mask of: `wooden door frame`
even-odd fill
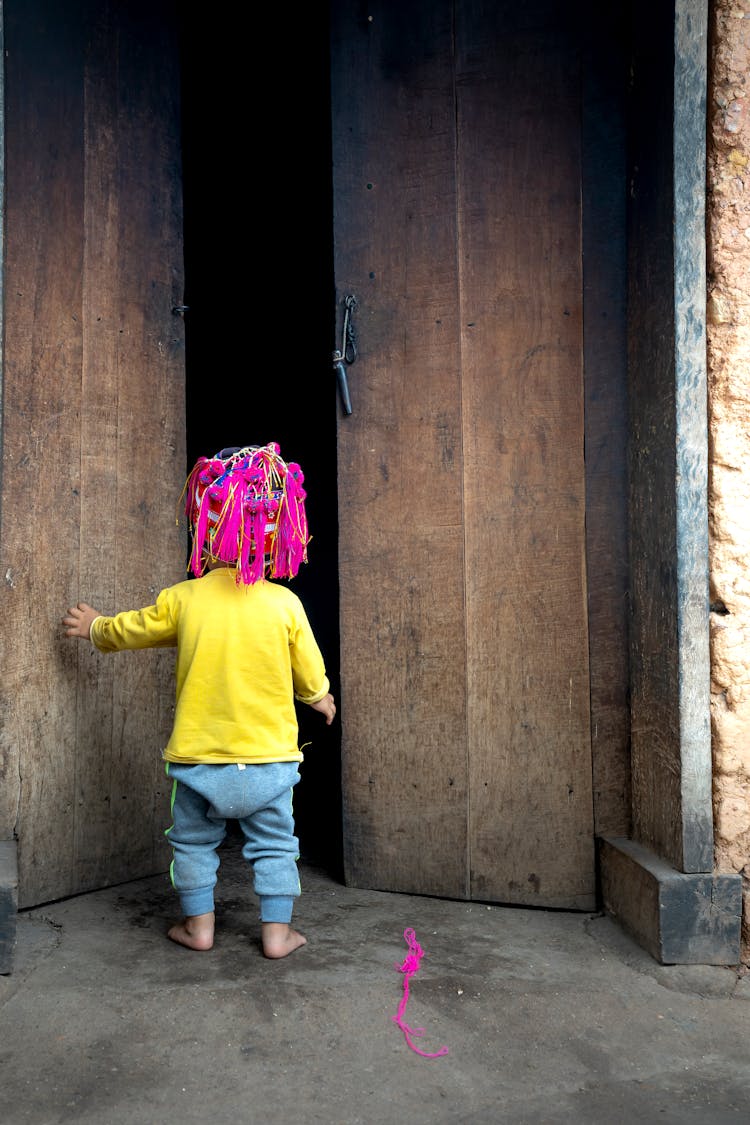
[[[711,753],[707,487],[708,451],[706,344],[705,190],[708,0],[680,0],[662,7],[636,0],[629,4],[632,55],[628,184],[628,331],[630,474],[630,648],[632,835],[600,838],[601,885],[605,907],[660,962],[734,964],[740,956],[741,876],[714,874]]]

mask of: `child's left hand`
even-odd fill
[[[62,619],[62,623],[65,628],[65,635],[72,638],[90,639],[91,624],[101,614],[86,603],[80,602],[74,607],[70,608]]]
[[[331,725],[336,713],[336,708],[333,695],[329,693],[322,699],[309,705],[315,710],[323,714],[326,719],[326,725]]]

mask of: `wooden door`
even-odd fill
[[[518,3],[376,2],[362,10],[336,1],[332,32],[335,277],[338,308],[352,294],[359,356],[349,370],[353,414],[340,417],[338,430],[344,851],[346,878],[355,885],[442,896],[589,910],[595,903],[586,596],[582,334],[580,50],[570,5],[554,0]]]
[[[183,301],[178,29],[176,4],[154,0],[50,2],[10,0],[4,6],[5,219],[2,522],[3,634],[0,836],[18,838],[20,905],[24,906],[165,869],[170,861],[162,830],[168,825],[167,793],[160,753],[169,731],[174,695],[171,652],[103,657],[62,637],[59,621],[67,606],[82,598],[106,613],[150,603],[160,588],[184,576],[185,532],[174,525],[177,501],[185,478],[183,321],[172,310]]]

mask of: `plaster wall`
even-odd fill
[[[740,872],[743,877],[743,960],[750,961],[750,0],[712,0],[709,57],[707,221],[708,281],[709,494],[711,633],[711,700],[716,866],[720,872]]]

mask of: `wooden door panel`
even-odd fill
[[[335,4],[332,51],[336,284],[338,299],[354,293],[360,355],[349,372],[354,414],[339,421],[339,458],[344,826],[347,879],[355,884],[462,897],[589,909],[594,903],[584,536],[579,59],[566,5],[548,0],[526,5],[411,3],[371,5],[363,22],[344,5]]]
[[[160,754],[169,732],[174,699],[173,656],[167,652],[107,658],[63,638],[58,622],[67,606],[81,598],[107,613],[149,602],[166,585],[184,576],[184,531],[175,525],[176,504],[185,476],[183,323],[171,310],[183,300],[179,79],[176,6],[169,0],[135,0],[119,5],[90,0],[61,5],[37,0],[4,4],[6,63],[5,108],[6,165],[5,340],[2,491],[3,613],[7,625],[2,696],[2,753],[9,782],[0,835],[19,835],[20,904],[24,906],[167,869],[170,855],[162,834],[168,823],[167,791]]]
[[[462,342],[463,441],[465,466],[466,591],[471,893],[474,898],[587,908],[593,906],[593,845],[585,572],[581,239],[580,64],[576,31],[569,5],[538,1],[532,5],[504,4],[457,6],[457,88],[459,254]]]
[[[336,295],[355,294],[359,357],[349,372],[353,413],[340,421],[338,441],[344,820],[344,856],[347,879],[355,884],[464,897],[466,893],[466,761],[463,596],[463,544],[454,162],[455,144],[450,5],[374,4],[369,21],[361,21],[354,6],[337,5],[333,42]],[[429,62],[419,61],[425,41],[431,45]]]

